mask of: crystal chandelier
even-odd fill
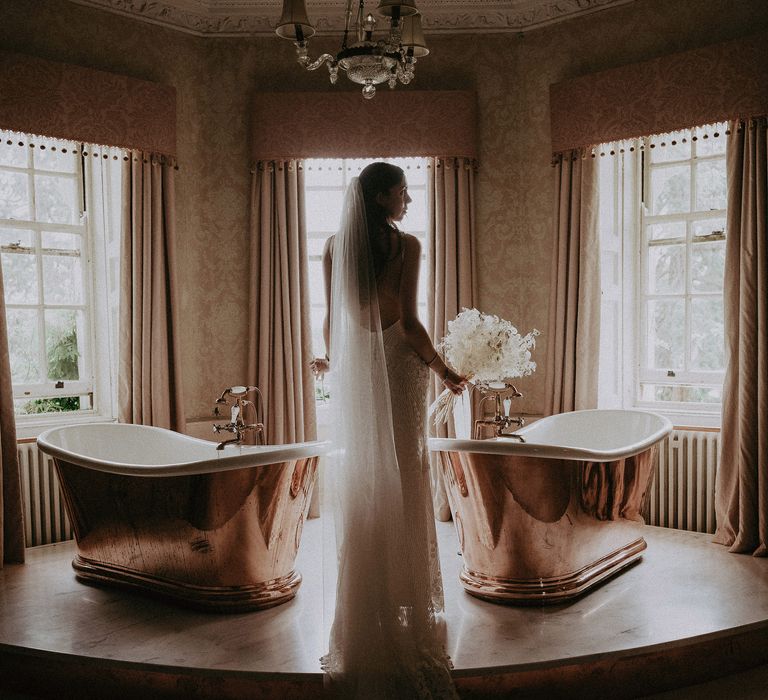
[[[328,67],[331,84],[337,84],[339,68],[345,70],[349,79],[363,86],[362,93],[366,99],[374,98],[376,91],[376,85],[387,82],[391,89],[399,82],[406,85],[414,78],[416,59],[428,55],[421,24],[421,16],[413,0],[380,0],[377,12],[389,21],[389,32],[386,38],[373,38],[377,21],[371,13],[365,13],[365,0],[358,0],[356,15],[353,9],[353,0],[347,1],[341,50],[335,56],[325,53],[313,61],[308,56],[307,40],[316,32],[308,18],[304,0],[284,0],[282,15],[276,29],[278,36],[294,41],[298,63],[308,70],[316,70],[325,63]]]

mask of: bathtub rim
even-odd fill
[[[610,449],[591,449],[553,443],[520,442],[511,438],[493,438],[482,440],[455,438],[429,438],[428,443],[429,450],[435,452],[463,452],[522,456],[592,462],[607,462],[627,458],[639,454],[652,447],[672,432],[673,426],[669,419],[655,412],[636,409],[586,409],[547,416],[515,432],[523,436],[539,423],[568,414],[605,413],[632,413],[655,416],[660,422],[660,428],[638,441],[622,447]]]
[[[50,456],[91,470],[120,475],[148,478],[198,475],[282,463],[287,461],[324,455],[331,450],[331,442],[318,440],[280,445],[255,446],[243,445],[232,445],[217,453],[214,442],[204,440],[159,427],[106,422],[87,424],[90,429],[97,425],[124,426],[134,431],[148,431],[168,433],[179,439],[212,449],[213,458],[161,464],[140,464],[125,462],[112,462],[71,451],[50,441],[59,433],[82,429],[81,425],[58,426],[41,433],[36,440],[39,449]]]

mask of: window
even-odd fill
[[[602,299],[600,406],[630,406],[698,416],[700,424],[711,424],[719,415],[725,363],[723,312],[723,280],[725,255],[726,189],[725,144],[724,125],[717,125],[698,135],[695,131],[679,132],[660,139],[638,141],[614,157],[602,157],[599,167]]]
[[[322,252],[327,239],[339,229],[344,194],[350,180],[372,161],[368,159],[311,159],[305,161],[305,192],[309,271],[312,338],[314,355],[321,356],[325,353],[322,329],[325,307],[324,283],[322,268]],[[426,321],[426,261],[428,216],[427,199],[427,159],[417,158],[395,158],[385,160],[402,168],[405,172],[409,194],[412,199],[408,212],[400,227],[420,239],[422,248],[422,270],[420,275],[419,310],[422,320]],[[317,398],[325,397],[325,390],[318,385]]]
[[[110,330],[114,329],[115,295],[108,295],[109,288],[116,288],[119,230],[100,198],[104,190],[120,195],[119,164],[111,168],[111,176],[104,178],[109,165],[92,164],[78,144],[0,131],[0,239],[15,412],[20,426],[65,411],[68,415],[110,417],[114,415],[112,343]],[[100,222],[87,215],[86,206],[103,215]],[[108,239],[95,233],[106,228],[109,232]]]

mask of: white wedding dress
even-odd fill
[[[328,652],[321,660],[330,696],[364,700],[457,699],[438,615],[443,611],[443,596],[432,507],[426,437],[428,369],[406,342],[399,322],[381,331],[376,283],[368,242],[362,193],[356,178],[347,191],[342,227],[334,239],[331,312],[332,404],[336,461],[330,465],[338,564],[336,605]]]
[[[402,486],[404,510],[410,538],[408,554],[416,560],[408,565],[407,574],[414,583],[414,593],[420,597],[415,603],[429,615],[444,612],[442,579],[440,570],[431,490],[430,469],[427,441],[427,396],[430,370],[405,341],[399,320],[383,332],[384,347],[392,406],[394,441]]]

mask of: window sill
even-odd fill
[[[35,439],[42,433],[50,429],[63,426],[93,423],[116,422],[116,418],[110,416],[92,415],[67,416],[59,415],[31,420],[17,417],[16,422],[17,441]]]
[[[720,412],[716,413],[696,412],[692,411],[664,409],[659,407],[643,406],[636,406],[635,409],[651,412],[666,417],[673,425],[677,429],[691,430],[704,429],[710,430],[714,429],[719,430],[721,426],[721,417]]]

